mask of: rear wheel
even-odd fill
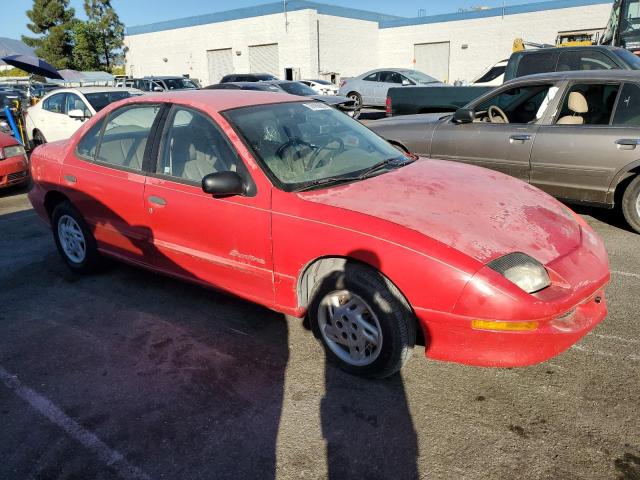
[[[627,185],[622,198],[622,209],[625,219],[632,229],[639,233],[640,233],[640,175],[639,175]]]
[[[62,258],[72,271],[79,273],[88,273],[93,271],[100,265],[100,257],[97,249],[97,245],[94,237],[80,213],[68,202],[62,202],[55,207],[52,214],[52,229],[56,246]]]
[[[399,371],[409,358],[416,339],[416,322],[413,313],[399,291],[378,272],[368,267],[357,264],[353,265],[347,264],[343,271],[333,272],[318,283],[315,287],[308,315],[315,334],[323,344],[328,359],[349,373],[361,376],[380,378],[389,376]]]

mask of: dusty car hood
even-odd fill
[[[579,225],[564,206],[547,194],[521,181],[497,172],[465,164],[431,159],[421,159],[407,166],[360,182],[298,194],[305,200],[345,209],[380,218],[419,232],[458,250],[483,263],[506,254],[518,251],[528,254],[545,264],[575,249],[580,243],[581,234]]]

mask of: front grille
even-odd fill
[[[27,171],[21,171],[23,172],[19,172],[8,174],[8,181],[10,182],[22,179],[26,177],[28,173]]]

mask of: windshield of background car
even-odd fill
[[[4,107],[11,107],[11,108],[15,107],[15,102],[20,99],[20,95],[17,93],[4,91],[0,91],[0,108],[4,109]],[[4,111],[1,112],[4,116]]]
[[[436,79],[419,71],[411,70],[407,71],[400,72],[405,76],[417,83],[425,84],[432,83],[438,83],[440,82]]]
[[[285,83],[281,83],[277,85],[281,88],[286,92],[294,95],[303,96],[308,96],[315,95],[318,93],[308,86],[298,82],[290,82]]]
[[[165,79],[163,80],[166,85],[168,90],[187,89],[197,89],[198,87],[194,82],[188,79],[183,78],[179,79]]]
[[[94,109],[97,112],[101,110],[110,104],[117,101],[128,98],[132,95],[127,91],[123,91],[121,92],[102,92],[88,93],[84,95],[87,100],[91,105]]]
[[[631,31],[635,31],[640,29],[640,0],[632,0],[625,2],[622,11],[621,20],[621,33],[627,33]]]
[[[280,183],[283,189],[289,191],[298,189],[321,180],[328,180],[337,177],[355,177],[383,161],[390,160],[408,161],[407,157],[359,122],[338,111],[319,102],[296,102],[245,107],[227,111],[223,114],[239,133],[268,170]]]

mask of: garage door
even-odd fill
[[[234,72],[232,56],[232,48],[227,49],[209,50],[207,51],[209,82],[211,84],[218,83],[223,76]]]
[[[249,53],[250,73],[269,73],[274,75],[280,77],[278,44],[270,44],[266,45],[250,46]]]
[[[439,43],[415,44],[414,59],[415,57],[415,69],[423,72],[437,79],[445,82],[449,82],[449,66],[450,42],[441,42]]]

